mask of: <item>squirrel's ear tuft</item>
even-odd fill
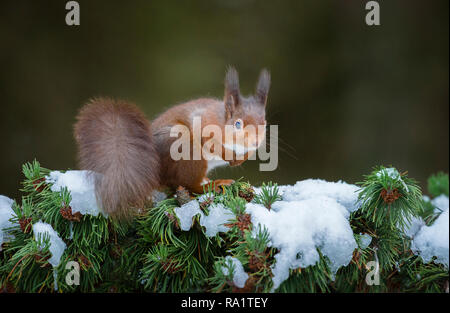
[[[234,67],[230,66],[226,72],[225,81],[225,91],[224,100],[226,111],[227,118],[231,117],[231,116],[235,109],[240,103],[240,99],[239,80],[238,73]]]
[[[271,81],[271,77],[269,72],[267,69],[263,69],[260,74],[257,85],[256,90],[256,98],[258,102],[265,106],[267,101],[267,98],[270,87]]]

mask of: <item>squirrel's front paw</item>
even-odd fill
[[[235,181],[231,179],[216,179],[218,180],[214,180],[213,183],[215,190],[215,191],[219,193],[223,191],[221,187],[222,186],[228,186],[232,185]]]

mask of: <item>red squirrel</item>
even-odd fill
[[[209,170],[217,166],[224,165],[236,166],[243,162],[260,146],[265,134],[251,135],[243,135],[241,129],[247,125],[266,125],[265,110],[270,83],[270,74],[266,69],[262,70],[257,83],[255,95],[244,97],[240,94],[238,72],[230,66],[225,75],[225,91],[223,101],[210,98],[202,98],[175,105],[150,122],[136,105],[128,102],[106,98],[94,98],[81,108],[74,126],[74,133],[78,149],[79,164],[82,169],[101,174],[95,176],[97,196],[105,212],[114,217],[126,217],[133,214],[132,208],[142,207],[152,191],[163,186],[174,188],[182,186],[195,193],[202,193],[204,185],[209,183],[207,176]],[[193,135],[193,117],[200,117],[202,127],[209,125],[218,125],[224,135],[226,124],[235,128],[233,140],[240,136],[245,136],[244,152],[236,152],[234,143],[223,136],[219,144],[222,149],[208,151],[217,159],[209,160],[202,155],[200,159],[183,159],[176,161],[171,157],[170,150],[171,144],[178,138],[170,137],[171,128],[176,125],[183,125],[190,129],[190,145],[202,144],[210,138],[201,138],[201,143],[195,142]],[[231,184],[233,180],[215,180],[215,185]],[[223,153],[232,151],[233,159],[225,160]]]

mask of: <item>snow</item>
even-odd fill
[[[309,179],[302,181],[298,181],[295,185],[279,186],[279,193],[282,199],[272,204],[273,209],[269,210],[262,205],[254,203],[247,203],[246,212],[250,214],[254,229],[258,229],[258,225],[266,228],[269,232],[269,245],[280,250],[274,257],[276,261],[272,268],[273,278],[273,291],[277,289],[283,281],[289,277],[289,270],[314,266],[320,259],[317,249],[327,258],[331,270],[334,275],[340,267],[348,265],[352,258],[353,252],[358,246],[348,220],[351,213],[359,208],[358,195],[359,187],[342,181],[330,182],[318,179]],[[434,256],[438,257],[436,261],[444,264],[448,267],[449,252],[448,248],[449,222],[449,201],[447,196],[441,196],[432,200],[433,204],[443,212],[432,226],[426,226],[421,218],[413,217],[405,232],[407,236],[413,238],[412,249],[427,262]],[[232,211],[220,204],[210,204],[208,217],[203,213],[199,206],[200,199],[191,201],[175,210],[182,230],[188,231],[192,225],[192,218],[196,215],[200,215],[200,224],[206,228],[206,235],[210,237],[229,229],[222,225],[233,217]],[[240,283],[234,283],[242,289],[248,276],[244,271],[240,262],[236,258],[226,257],[233,260],[236,266],[235,279],[240,279]],[[393,168],[387,168],[377,173],[380,178],[383,174],[402,183],[406,187],[397,170]],[[367,234],[360,234],[360,249],[366,249],[373,239]],[[261,193],[262,187],[254,188],[256,193]]]
[[[70,207],[72,208],[72,213],[80,212],[82,215],[89,214],[97,217],[100,212],[106,217],[107,215],[101,211],[98,205],[95,190],[94,175],[99,175],[89,171],[83,171],[71,170],[64,173],[57,171],[51,172],[46,178],[46,182],[53,184],[50,189],[55,192],[60,192],[65,187],[67,188],[71,195]]]
[[[201,195],[198,198],[198,200],[200,203],[208,200],[209,199],[213,200],[214,198],[214,194],[206,193]]]
[[[297,182],[294,186],[278,186],[283,200],[274,203],[270,212],[262,205],[254,203],[247,203],[246,212],[251,215],[252,222],[256,227],[259,223],[269,231],[270,246],[280,249],[279,253],[275,255],[276,263],[272,269],[273,275],[274,290],[289,276],[289,269],[314,265],[320,260],[317,248],[329,259],[329,264],[333,273],[350,262],[357,245],[348,220],[350,213],[358,208],[358,193],[359,187],[341,181],[335,182],[328,182],[318,179],[309,179]],[[192,227],[192,218],[196,215],[200,215],[200,224],[206,228],[206,235],[210,237],[214,236],[219,232],[225,232],[229,229],[223,225],[233,218],[232,211],[221,204],[210,204],[209,209],[209,216],[205,215],[200,208],[198,200],[193,200],[173,210],[180,221],[180,228],[186,232]],[[370,243],[371,238],[367,235],[364,241]],[[254,188],[257,193],[261,192],[261,188]]]
[[[410,222],[406,221],[405,234],[410,238],[414,238],[414,237],[425,224],[425,223],[421,217],[417,217],[413,216]]]
[[[401,175],[400,174],[396,168],[384,168],[377,172],[377,177],[381,177],[383,174],[388,175],[391,179],[396,180],[401,179]]]
[[[432,205],[439,209],[439,211],[443,211],[441,212],[448,211],[449,209],[449,198],[445,195],[443,194],[435,198],[431,201]]]
[[[41,244],[40,248],[43,249],[44,247],[43,242],[44,238],[48,236],[49,240],[49,250],[52,256],[48,261],[54,268],[58,266],[60,262],[61,257],[64,252],[66,245],[63,240],[59,237],[58,233],[53,229],[51,225],[40,221],[33,225],[33,232],[35,240],[38,241],[41,237]]]
[[[219,232],[226,232],[230,229],[222,224],[229,222],[227,221],[233,218],[234,216],[230,209],[225,207],[221,204],[212,204],[208,207],[209,215],[205,215],[200,208],[199,202],[196,200],[192,200],[185,204],[180,207],[175,208],[174,211],[180,222],[180,226],[181,230],[185,231],[189,231],[192,225],[192,218],[199,213],[200,217],[200,225],[206,228],[205,234],[209,237],[213,237]]]
[[[431,200],[428,196],[423,196],[423,200],[431,203],[435,208],[434,212],[439,213],[444,212],[449,210],[449,198],[445,195],[441,195]],[[407,223],[406,230],[405,228],[405,233],[408,237],[413,238],[416,236],[423,227],[426,227],[426,224],[421,217],[412,217],[411,222]],[[448,233],[448,226],[447,228],[447,235]]]
[[[208,237],[213,237],[219,232],[226,232],[230,229],[222,224],[227,223],[231,219],[233,219],[234,215],[229,208],[224,207],[222,204],[213,204],[209,206],[209,216],[202,214],[200,220],[200,225],[206,227],[206,232],[205,232]]]
[[[329,258],[331,271],[335,273],[341,266],[345,266],[351,261],[354,249],[358,248],[348,220],[349,212],[345,207],[334,199],[326,196],[317,196],[318,191],[314,190],[310,198],[299,201],[279,201],[272,204],[273,210],[267,210],[264,206],[253,203],[247,203],[246,211],[251,214],[253,225],[260,225],[267,228],[269,232],[270,246],[280,249],[279,253],[275,255],[276,263],[272,269],[274,286],[273,290],[277,289],[283,281],[289,277],[289,269],[303,268],[317,263],[320,258],[316,248]],[[288,199],[293,197],[285,191],[283,199]]]
[[[13,239],[13,235],[7,233],[6,229],[12,227],[13,223],[9,220],[15,216],[15,214],[12,208],[12,206],[14,202],[13,200],[7,197],[0,195],[0,252],[2,249],[2,244],[9,241]]]
[[[166,199],[167,199],[167,197],[166,193],[157,190],[153,190],[151,196],[153,202],[155,207],[159,202],[160,202]]]
[[[54,268],[53,271],[54,286],[54,290],[57,291],[58,289],[58,285],[57,280],[58,274],[56,268]]]
[[[279,186],[280,192],[284,201],[299,201],[320,196],[324,196],[335,199],[340,204],[345,207],[348,211],[352,212],[358,209],[358,192],[360,188],[356,185],[348,184],[342,181],[334,182],[329,182],[319,179],[306,179],[308,180],[298,181],[295,185]]]
[[[405,188],[406,192],[409,192],[409,190],[407,186],[402,179],[400,174],[396,168],[383,168],[376,173],[377,177],[381,178],[382,176],[386,175],[393,180],[396,181],[400,182],[403,186]]]
[[[370,244],[372,240],[372,237],[370,235],[366,234],[359,234],[361,235],[360,240],[360,248],[362,249],[366,249]]]
[[[61,257],[67,247],[63,240],[59,237],[58,233],[54,230],[50,224],[44,223],[41,220],[33,225],[33,231],[35,240],[37,241],[40,239],[41,244],[39,248],[44,249],[43,241],[48,235],[49,241],[49,250],[51,254],[51,258],[47,261],[53,266],[54,290],[56,291],[58,290],[57,277],[57,267],[60,263]]]
[[[229,256],[225,256],[227,257],[225,259],[227,263],[231,261],[233,265],[234,263],[233,278],[233,282],[235,286],[239,288],[243,288],[249,276],[248,275],[244,270],[242,264],[237,258]],[[229,269],[226,267],[222,267],[222,271],[224,275],[229,275]]]
[[[424,261],[426,263],[430,262],[435,255],[436,259],[434,262],[444,264],[448,269],[449,265],[449,198],[445,195],[441,195],[431,200],[432,205],[435,207],[435,213],[440,213],[439,217],[435,220],[433,224],[429,226],[427,226],[421,217],[414,217],[406,228],[405,233],[408,237],[412,238],[411,249],[416,255],[420,255]],[[430,201],[429,198],[424,196],[424,201]]]
[[[279,192],[283,200],[273,203],[270,211],[260,204],[248,203],[245,211],[250,214],[254,225],[260,225],[267,228],[269,232],[269,245],[280,250],[275,256],[276,262],[272,269],[274,286],[273,290],[277,289],[283,281],[289,277],[289,269],[295,269],[315,265],[320,259],[317,249],[319,248],[322,254],[328,258],[330,267],[333,274],[342,266],[346,266],[351,261],[354,249],[358,248],[348,220],[350,213],[358,209],[358,195],[359,187],[342,181],[334,182],[329,182],[319,179],[309,179],[298,182],[294,185],[279,186]],[[368,238],[363,238],[364,244],[371,243]],[[261,193],[261,188],[254,188],[257,193]]]
[[[203,215],[198,202],[197,200],[191,200],[191,201],[184,204],[180,207],[175,208],[174,211],[178,218],[180,222],[180,226],[181,230],[185,231],[189,231],[191,227],[192,223],[192,219],[195,215],[199,214]]]
[[[437,257],[435,262],[443,264],[448,268],[449,266],[449,211],[447,206],[447,210],[440,214],[440,215],[431,226],[423,226],[414,237],[411,248],[414,253],[420,255],[425,263],[430,262],[433,256]]]

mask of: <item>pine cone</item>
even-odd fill
[[[50,265],[51,264],[47,262],[50,257],[51,256],[48,256],[44,257],[39,254],[35,254],[35,261],[38,263],[44,263],[40,266],[43,267],[49,267]]]
[[[389,204],[394,202],[403,195],[399,192],[397,188],[393,188],[395,189],[390,190],[392,189],[385,190],[387,189],[383,189],[380,194],[384,201],[384,202]]]
[[[0,286],[0,293],[15,293],[15,290],[12,284],[8,282],[6,283],[5,284],[5,285]]]
[[[255,284],[257,280],[254,276],[250,276],[247,280],[243,288],[240,288],[233,285],[232,290],[233,293],[249,293],[254,292]]]
[[[91,268],[91,264],[87,257],[83,256],[85,255],[80,255],[78,258],[79,262],[82,266],[82,268],[87,270],[90,266]]]
[[[31,226],[32,218],[27,218],[23,217],[19,220],[19,224],[21,229],[23,233],[30,233],[32,228]]]
[[[241,188],[238,193],[239,197],[243,198],[244,199],[248,202],[251,202],[253,199],[255,195],[255,194],[254,190],[250,184],[245,184],[241,186]]]
[[[72,210],[70,206],[66,206],[60,209],[60,213],[62,216],[64,218],[70,221],[74,221],[79,222],[81,221],[82,215],[80,212],[76,212],[75,214],[72,214]]]
[[[261,269],[265,267],[265,262],[266,256],[264,255],[260,255],[260,254],[256,252],[252,252],[250,255],[249,262],[248,266],[252,272],[257,272]]]
[[[231,227],[236,226],[237,226],[241,233],[241,235],[244,235],[245,230],[249,230],[250,229],[251,221],[251,217],[250,215],[246,213],[247,214],[242,214],[237,217],[237,221],[233,223],[224,224],[224,226],[231,228]]]
[[[177,200],[180,206],[187,203],[191,201],[191,197],[189,192],[185,187],[181,186],[179,186],[176,191],[176,194]]]
[[[33,181],[33,185],[36,191],[38,192],[42,192],[47,185],[48,184],[43,183],[41,183],[45,181],[45,178],[40,178],[38,179],[37,179]]]
[[[178,272],[181,268],[181,266],[178,261],[171,259],[173,258],[168,258],[166,261],[162,261],[161,264],[162,268],[167,272],[171,274]]]

